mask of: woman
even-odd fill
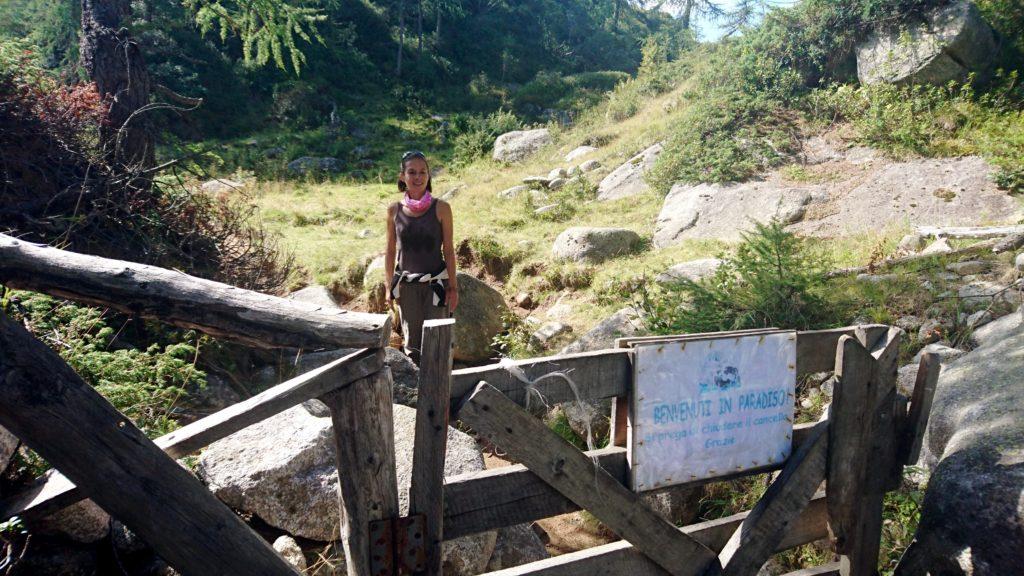
[[[407,152],[402,156],[397,190],[404,193],[404,198],[388,207],[385,264],[388,305],[393,307],[395,301],[399,304],[405,352],[419,365],[423,320],[448,318],[458,305],[458,285],[455,270],[455,252],[453,244],[452,210],[448,202],[433,199],[428,165],[423,152]],[[388,271],[394,270],[393,276],[387,277]]]

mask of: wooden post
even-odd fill
[[[463,404],[457,416],[523,463],[539,477],[595,516],[665,570],[676,576],[698,576],[710,568],[714,570],[719,567],[717,555],[707,547],[680,532],[641,502],[639,496],[614,479],[598,465],[496,389],[482,382]]]
[[[426,551],[426,568],[422,573],[431,576],[440,576],[442,572],[441,546],[443,539],[444,502],[443,498],[444,474],[451,382],[454,319],[426,320],[423,327],[421,360],[419,378],[412,476],[409,498],[409,515],[424,514],[424,539]]]
[[[744,576],[756,573],[772,555],[784,536],[790,524],[809,503],[825,476],[828,433],[828,423],[826,419],[816,425],[807,441],[788,460],[785,467],[747,517],[735,531],[719,555],[723,576]]]
[[[76,374],[58,356],[19,325],[0,314],[0,423],[67,476],[101,507],[129,527],[179,571],[187,575],[228,574],[295,574],[295,570],[276,554],[269,544],[246,526],[234,512],[215,498],[200,482],[168,456]]]
[[[908,465],[916,463],[920,456],[924,432],[927,426],[930,411],[941,367],[938,355],[931,353],[926,353],[921,358],[907,416],[902,434],[899,461]]]
[[[853,549],[857,523],[860,519],[861,499],[865,483],[871,440],[871,401],[874,397],[873,374],[875,361],[864,347],[853,337],[843,336],[839,340],[836,358],[836,374],[838,378],[830,411],[831,432],[829,438],[828,468],[826,485],[829,511],[829,526],[838,553],[846,554]]]
[[[398,496],[396,475],[392,402],[392,382],[390,369],[386,368],[343,389],[328,393],[320,398],[331,410],[339,474],[339,495],[341,510],[341,533],[349,576],[366,576],[371,574],[371,550],[370,523],[377,520],[392,519],[398,516]]]
[[[896,461],[896,361],[901,331],[892,328],[875,346],[874,354],[869,352],[853,338],[843,336],[839,341],[836,359],[837,382],[831,411],[832,431],[830,435],[827,485],[831,532],[835,539],[837,552],[841,553],[840,569],[843,576],[872,576],[876,574],[881,535],[883,495],[891,482]]]
[[[628,438],[631,400],[630,396],[619,396],[612,399],[609,446],[614,446],[623,447],[627,446]]]

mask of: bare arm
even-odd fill
[[[450,204],[439,200],[437,214],[442,227],[442,250],[449,278],[447,293],[447,304],[453,313],[458,305],[458,284],[456,270],[455,248],[453,242],[453,214]]]
[[[386,295],[386,300],[391,302],[392,296],[390,286],[395,267],[397,246],[395,224],[394,219],[395,215],[395,211],[398,207],[397,203],[388,207],[386,226],[386,245],[384,261],[384,279]]]

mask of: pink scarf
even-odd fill
[[[401,203],[410,210],[414,212],[423,212],[429,208],[433,200],[429,190],[418,200],[414,200],[406,193]]]

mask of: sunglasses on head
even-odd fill
[[[419,151],[407,151],[402,155],[401,159],[403,162],[414,158],[424,159],[425,160],[426,158],[423,152]]]

